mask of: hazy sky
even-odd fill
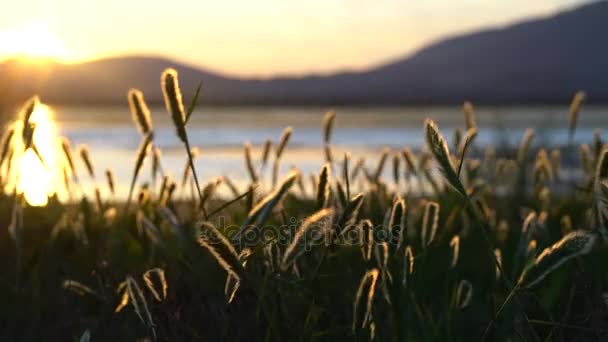
[[[444,36],[507,23],[532,16],[549,14],[586,0],[315,0],[294,1],[286,0],[133,0],[2,0],[0,15],[0,59],[16,52],[26,52],[59,56],[65,61],[72,62],[114,55],[142,54],[161,55],[222,72],[245,75],[299,74],[309,72],[325,72],[340,69],[363,68],[399,57]],[[31,37],[32,44],[23,42],[22,37]]]

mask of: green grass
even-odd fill
[[[159,161],[156,180],[139,173],[142,163],[152,161],[152,123],[142,130],[142,146],[134,163],[133,184],[157,184],[134,190],[130,205],[118,205],[105,198],[90,199],[78,194],[79,183],[73,161],[66,158],[66,178],[75,203],[60,203],[55,197],[43,208],[27,206],[21,196],[9,191],[0,195],[0,225],[9,229],[0,230],[0,341],[77,340],[88,334],[93,341],[150,339],[159,341],[224,340],[300,340],[455,341],[490,340],[537,341],[602,340],[608,333],[606,298],[608,250],[603,239],[606,194],[604,153],[599,142],[585,156],[585,176],[578,184],[560,179],[560,165],[543,150],[530,149],[532,134],[527,134],[518,153],[474,153],[485,149],[474,142],[476,130],[472,105],[465,104],[466,134],[451,148],[431,120],[424,127],[430,149],[419,153],[384,150],[376,169],[330,154],[334,112],[323,121],[322,167],[313,181],[314,193],[302,194],[303,175],[296,171],[278,180],[281,156],[289,149],[290,128],[286,129],[275,153],[269,153],[270,143],[258,161],[247,146],[245,163],[252,180],[273,178],[272,184],[252,184],[240,193],[229,180],[197,180],[187,134],[187,121],[196,103],[196,97],[185,113],[176,73],[171,71],[163,82],[167,106],[188,157],[186,191],[191,184],[198,194],[178,201],[172,193],[181,186],[163,176]],[[389,154],[393,163],[392,180],[386,183],[380,175]],[[570,114],[571,132],[575,131],[581,98],[578,94]],[[228,185],[235,198],[220,198],[215,188]],[[133,111],[147,108],[140,93]],[[410,188],[424,183],[430,192],[412,192]],[[559,155],[578,153],[576,147],[564,147]],[[8,161],[4,156],[0,169],[4,180]],[[255,168],[266,164],[270,154],[273,168]],[[7,151],[21,145],[12,143],[12,132]],[[70,154],[68,141],[64,141],[66,156]]]

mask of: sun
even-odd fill
[[[0,32],[0,58],[20,57],[52,59],[61,60],[66,59],[66,49],[59,39],[50,31],[48,25],[42,22],[34,22],[8,31]]]

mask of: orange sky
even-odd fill
[[[51,56],[66,62],[76,62],[108,56],[136,54],[162,55],[216,71],[247,76],[266,76],[280,74],[297,74],[363,68],[410,53],[434,40],[447,35],[500,25],[531,16],[546,15],[584,0],[511,0],[507,1],[469,0],[315,0],[299,1],[273,0],[172,1],[150,0],[21,0],[2,3],[0,15],[0,60],[16,53]]]

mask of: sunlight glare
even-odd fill
[[[20,162],[20,169],[17,189],[19,193],[23,193],[28,204],[35,206],[43,206],[47,204],[48,196],[52,195],[55,191],[55,185],[59,181],[61,176],[58,171],[60,168],[57,162],[58,141],[56,128],[51,116],[51,111],[49,107],[43,104],[39,104],[32,114],[30,121],[36,125],[34,132],[33,141],[44,163],[40,159],[36,154],[33,149],[29,148],[22,156]]]
[[[25,153],[21,159],[19,185],[19,190],[24,193],[24,196],[28,204],[32,206],[45,206],[48,202],[47,194],[49,185],[51,184],[50,174],[46,170],[42,163],[34,151],[30,148]]]
[[[66,55],[66,51],[63,45],[44,23],[40,22],[36,22],[15,29],[11,31],[0,32],[0,57],[7,58],[17,56],[25,57],[42,58],[65,59]]]

